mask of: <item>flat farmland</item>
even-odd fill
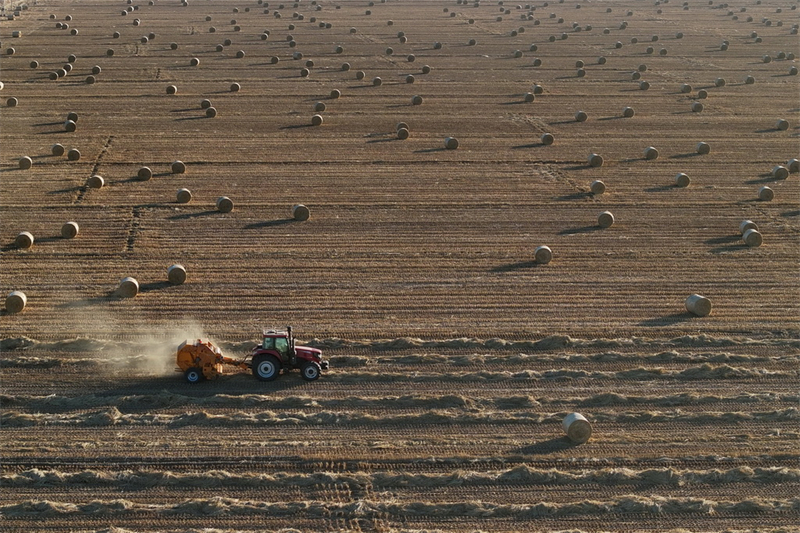
[[[238,531],[445,532],[476,531],[799,531],[798,375],[800,299],[800,154],[799,11],[793,1],[704,2],[580,1],[520,3],[423,0],[281,2],[44,0],[27,4],[5,2],[0,39],[0,290],[27,294],[23,312],[0,311],[1,382],[0,527],[3,531],[162,532]],[[332,368],[310,384],[293,372],[267,384],[236,368],[214,381],[189,386],[174,369],[174,351],[185,338],[212,337],[230,357],[245,357],[264,327],[293,326],[302,343],[322,349]],[[595,435],[578,446],[565,438],[560,421],[576,410],[591,420]],[[713,312],[701,318],[686,311],[683,300],[695,292],[712,300]],[[744,219],[756,223],[764,243],[750,248],[738,229]],[[138,279],[139,295],[122,299],[115,290],[127,275]],[[167,268],[176,263],[186,267],[186,283],[168,284]],[[81,152],[78,161],[51,152],[55,143]],[[74,240],[60,237],[67,220],[81,228]],[[29,249],[14,244],[23,230],[35,236]],[[552,262],[535,261],[538,246],[552,249]],[[308,206],[309,220],[294,220],[292,206]],[[225,214],[215,204],[223,195],[235,206]],[[597,216],[613,212],[614,225],[602,228]],[[64,128],[69,112],[78,114],[74,132]],[[678,172],[690,176],[688,188],[674,185]],[[181,187],[192,192],[190,203],[176,201]],[[104,187],[90,188],[92,175],[103,176]],[[590,153],[602,155],[603,166],[590,166]],[[400,121],[408,126],[408,139],[397,138]],[[591,193],[596,179],[606,184],[603,194]],[[764,186],[773,190],[772,200],[758,199]],[[446,137],[458,139],[458,149],[445,149]],[[173,173],[173,161],[183,161],[186,173]],[[153,178],[137,178],[146,165]],[[217,111],[207,117],[203,99]]]

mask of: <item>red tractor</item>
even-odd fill
[[[267,330],[263,332],[261,344],[255,346],[249,355],[240,360],[225,357],[217,347],[209,341],[201,339],[184,341],[178,348],[176,358],[179,369],[189,383],[197,383],[205,379],[212,379],[223,373],[224,364],[251,370],[254,376],[262,381],[271,381],[277,378],[282,370],[286,372],[299,368],[303,379],[310,381],[318,379],[323,369],[328,369],[329,363],[321,358],[321,350],[303,346],[296,346],[290,325],[286,331]]]

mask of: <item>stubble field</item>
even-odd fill
[[[25,311],[1,315],[0,528],[5,531],[362,531],[800,531],[798,412],[800,186],[796,170],[783,180],[771,172],[800,154],[796,28],[799,12],[791,2],[607,2],[462,3],[433,0],[249,2],[157,0],[153,3],[39,1],[0,23],[0,290],[26,292]],[[174,371],[174,350],[184,338],[212,337],[229,356],[244,357],[264,327],[287,326],[330,359],[332,368],[311,384],[292,373],[266,384],[241,371],[192,387]],[[579,446],[565,439],[560,420],[577,410],[593,423],[593,439]],[[683,307],[693,292],[712,299],[712,315],[696,318]],[[763,245],[744,245],[738,226],[746,218],[757,223]],[[120,279],[130,275],[141,284],[135,299],[114,294]],[[186,284],[167,284],[167,267],[185,265]],[[50,154],[53,143],[82,152],[78,161]],[[33,247],[20,250],[13,241],[24,230],[35,236]],[[549,265],[533,261],[540,244],[553,250]],[[67,220],[81,226],[74,240],[59,236]],[[309,206],[309,220],[292,220],[294,204]],[[322,126],[311,126],[316,102],[325,103]],[[216,211],[219,196],[233,200],[231,213]],[[597,226],[603,210],[616,217],[611,228]],[[63,131],[69,112],[77,112],[76,132]],[[397,139],[396,123],[408,123],[409,139]],[[191,189],[191,203],[176,202],[179,188]],[[73,69],[55,81],[48,76],[69,62]],[[679,171],[692,179],[686,188],[673,185]],[[604,156],[601,168],[586,163],[591,152]],[[757,199],[764,185],[775,192],[771,202]],[[202,100],[209,99],[218,115],[207,119]],[[136,179],[141,166],[152,168],[152,180]],[[88,187],[93,174],[104,176],[104,188]],[[605,194],[590,193],[593,180],[605,182]],[[443,148],[449,135],[459,140],[457,151]],[[176,159],[186,163],[185,174],[170,171]],[[658,159],[644,158],[648,146],[659,149]],[[32,158],[31,169],[18,168],[22,156]]]

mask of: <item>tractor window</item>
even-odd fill
[[[274,338],[275,345],[275,349],[282,355],[286,355],[288,351],[288,340],[285,338]]]
[[[267,350],[271,350],[275,349],[275,338],[265,337],[263,340],[262,349]]]

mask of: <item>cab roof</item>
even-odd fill
[[[288,337],[287,331],[283,330],[264,329],[262,332],[262,336],[265,337],[275,338],[282,337]]]

